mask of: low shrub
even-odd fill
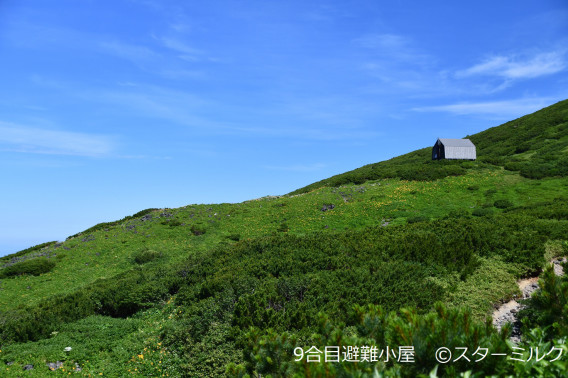
[[[49,259],[45,258],[36,258],[16,263],[7,267],[0,271],[0,278],[12,277],[22,275],[29,275],[38,276],[41,274],[50,272],[54,268],[56,264],[55,262]]]
[[[230,240],[237,241],[239,241],[241,237],[241,235],[237,233],[233,233],[226,236],[226,238]]]
[[[493,195],[498,192],[497,191],[496,189],[487,189],[489,190],[485,191],[485,196],[489,196],[488,197]]]
[[[170,220],[172,221],[166,220],[161,222],[162,225],[167,225],[171,227],[176,227],[182,225],[181,221],[177,220]]]
[[[514,206],[514,205],[510,200],[506,199],[502,199],[500,200],[496,200],[493,205],[497,208],[502,209],[508,208]]]
[[[415,216],[407,218],[407,223],[411,223],[424,222],[429,221],[429,218],[424,216]]]
[[[192,234],[195,236],[197,236],[202,235],[206,233],[206,229],[204,227],[197,225],[192,225],[190,229]]]
[[[477,208],[472,211],[472,215],[479,217],[492,215],[491,214],[493,213],[492,209],[488,208]]]
[[[277,229],[278,232],[288,232],[289,230],[289,225],[288,227],[287,223],[281,223]]]
[[[145,250],[140,251],[134,255],[134,262],[141,265],[154,260],[160,257],[161,255],[162,254],[154,250],[147,249]]]
[[[465,371],[471,368],[471,361],[467,359],[456,359],[446,366],[436,361],[438,349],[443,346],[450,352],[464,350],[475,351],[481,344],[493,353],[511,354],[511,348],[507,343],[508,325],[500,332],[496,331],[488,321],[484,323],[473,321],[470,310],[448,308],[441,303],[436,303],[434,312],[422,315],[411,309],[401,309],[398,313],[385,311],[381,306],[372,305],[364,306],[355,306],[346,328],[344,324],[338,324],[325,314],[319,315],[317,332],[309,343],[288,332],[279,334],[273,330],[263,331],[252,327],[246,335],[244,356],[245,360],[242,365],[230,364],[227,369],[227,375],[233,377],[241,377],[248,373],[252,376],[270,375],[279,376],[378,376],[377,366],[387,376],[407,377],[426,376],[434,369],[442,376],[458,376],[456,372]],[[323,350],[324,346],[337,346],[344,355],[350,346],[378,346],[377,355],[384,353],[384,346],[397,346],[412,345],[412,363],[405,363],[404,359],[382,358],[379,364],[368,359],[359,359],[357,355],[352,356],[358,363],[346,361],[334,363],[311,363],[307,356],[308,345],[312,345]],[[512,366],[504,364],[497,358],[477,360],[476,368],[488,375],[494,374],[501,376],[509,373]]]

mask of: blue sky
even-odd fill
[[[0,256],[46,241],[60,240],[100,222],[115,220],[149,207],[177,207],[195,203],[238,202],[266,195],[283,194],[323,178],[434,144],[437,137],[459,138],[502,123],[568,98],[568,5],[564,0],[514,1],[262,1],[44,0],[1,0],[0,5],[0,195]]]

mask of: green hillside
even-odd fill
[[[516,279],[540,274],[552,257],[568,254],[568,100],[470,137],[478,148],[478,161],[430,161],[430,147],[326,179],[283,196],[267,197],[236,204],[191,205],[175,209],[147,209],[118,221],[99,224],[61,242],[46,243],[0,259],[0,375],[41,377],[51,374],[178,376],[265,376],[348,376],[359,375],[416,376],[436,370],[439,376],[454,376],[469,369],[480,375],[552,376],[568,368],[565,358],[540,364],[488,359],[478,364],[459,362],[440,366],[434,359],[434,346],[487,348],[496,353],[512,353],[513,347],[507,340],[509,327],[500,332],[485,322],[496,304],[519,295]],[[568,281],[551,275],[538,300],[527,307],[523,346],[566,350]],[[416,362],[410,365],[391,360],[374,363],[295,363],[294,348],[329,345],[415,346]]]
[[[474,164],[467,161],[431,161],[431,146],[381,162],[367,165],[320,181],[294,191],[290,194],[305,193],[324,186],[338,186],[351,183],[360,184],[370,180],[389,178],[399,178],[407,180],[434,180],[445,177],[464,174],[469,170],[479,169],[492,165],[519,172],[523,177],[536,178],[568,176],[568,99],[533,113],[468,137],[477,146],[478,161]]]

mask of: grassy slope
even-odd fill
[[[25,276],[0,280],[0,314],[20,306],[29,306],[63,296],[90,285],[102,278],[111,278],[121,273],[138,269],[133,256],[147,249],[158,251],[162,256],[150,264],[168,266],[221,244],[234,245],[236,239],[254,239],[268,235],[280,234],[287,229],[287,234],[302,237],[318,232],[322,235],[357,230],[388,223],[390,228],[421,216],[436,220],[460,212],[470,214],[477,209],[488,209],[495,214],[505,211],[492,206],[497,199],[510,199],[516,207],[533,206],[567,195],[568,178],[554,177],[532,180],[501,167],[513,163],[520,170],[562,160],[566,155],[567,136],[565,122],[568,102],[564,101],[544,110],[470,137],[479,148],[480,161],[460,163],[429,162],[429,149],[419,150],[385,162],[372,165],[312,185],[296,192],[305,194],[255,200],[238,204],[192,205],[177,209],[150,210],[151,219],[133,218],[77,235],[61,244],[51,244],[38,249],[0,259],[0,267],[16,259],[46,254],[58,262],[53,272],[37,276]],[[0,360],[17,362],[8,371],[18,371],[24,363],[40,364],[65,358],[61,351],[65,344],[78,345],[72,357],[92,373],[111,371],[122,374],[128,371],[176,373],[180,366],[174,351],[165,349],[158,337],[170,319],[178,317],[183,308],[169,300],[126,319],[116,319],[94,316],[63,326],[56,336],[33,343],[15,344],[1,348]],[[447,294],[447,302],[473,307],[479,316],[488,312],[491,302],[511,296],[515,291],[514,278],[523,272],[517,267],[486,258],[474,273]],[[450,174],[461,174],[431,181],[407,181],[389,177],[401,172],[406,175],[417,164],[427,168],[456,167],[461,171],[450,170]],[[103,337],[83,336],[96,328],[114,330]],[[518,135],[532,138],[528,149],[518,141],[509,143]],[[537,159],[546,150],[554,154],[544,161]],[[482,292],[474,290],[481,279],[486,285]],[[323,206],[334,204],[334,209],[322,211]],[[438,285],[454,285],[449,278]],[[346,178],[346,185],[333,187]],[[195,236],[197,230],[205,230],[204,234]],[[373,171],[373,176],[364,176]]]
[[[566,178],[535,180],[524,178],[515,173],[495,169],[484,171],[473,171],[467,175],[428,182],[404,181],[389,179],[336,188],[322,188],[305,195],[251,201],[239,204],[196,205],[170,210],[157,210],[152,213],[154,218],[148,221],[132,220],[126,223],[72,238],[56,248],[53,244],[40,252],[55,255],[57,265],[52,272],[39,276],[24,276],[12,279],[4,279],[0,285],[0,306],[4,311],[19,305],[35,303],[53,296],[69,293],[100,278],[108,278],[135,267],[133,256],[145,248],[162,252],[161,263],[179,261],[192,253],[209,249],[220,242],[233,242],[228,236],[237,235],[243,239],[257,237],[273,233],[284,223],[288,226],[290,234],[303,235],[316,231],[352,230],[388,222],[393,225],[406,223],[406,219],[420,215],[431,218],[443,217],[452,211],[463,209],[468,212],[488,206],[496,213],[503,211],[492,206],[496,199],[510,198],[516,206],[528,205],[557,198],[568,183]],[[196,236],[191,233],[192,224],[206,229],[206,234]],[[334,204],[334,209],[322,212],[323,204]],[[176,220],[180,222],[180,226],[167,226]],[[170,219],[159,214],[173,214]]]
[[[456,162],[431,161],[431,147],[418,150],[382,162],[370,164],[317,182],[296,190],[290,194],[304,193],[325,186],[336,186],[348,183],[362,183],[368,180],[389,177],[399,177],[426,180],[446,173],[444,169],[449,166],[455,169],[454,174],[464,173],[461,169],[478,169],[489,163],[516,171],[520,171],[523,176],[537,178],[562,175],[568,175],[568,99],[520,118],[467,137],[473,141],[477,148],[478,162],[477,166],[473,166],[468,162]]]

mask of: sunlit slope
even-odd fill
[[[504,124],[467,137],[473,141],[477,148],[477,165],[467,161],[431,161],[431,147],[418,150],[382,162],[370,164],[317,182],[296,190],[290,194],[304,193],[323,186],[336,186],[351,183],[359,184],[369,180],[396,177],[409,180],[433,180],[447,176],[464,174],[468,170],[481,169],[489,164],[503,167],[513,171],[519,171],[524,177],[537,178],[560,176],[564,177],[568,175],[568,99],[546,108]]]
[[[0,274],[15,263],[44,258],[56,263],[50,272],[39,275],[26,275],[3,279],[0,285],[0,311],[18,306],[45,300],[53,295],[67,293],[101,278],[106,278],[139,267],[136,257],[148,250],[155,252],[156,262],[162,264],[178,261],[195,252],[209,249],[221,243],[233,243],[239,240],[284,232],[299,235],[315,232],[350,230],[379,224],[392,225],[445,216],[456,211],[478,215],[504,211],[492,205],[499,199],[508,199],[512,206],[524,206],[562,196],[567,167],[568,131],[568,100],[505,124],[471,136],[478,149],[478,162],[430,161],[430,148],[418,150],[384,162],[373,164],[315,183],[286,196],[249,201],[238,204],[192,205],[176,209],[150,209],[121,220],[97,225],[61,243],[51,243],[0,258]],[[531,180],[525,177],[556,176],[556,179]],[[308,193],[299,197],[293,194]]]
[[[314,232],[328,232],[354,230],[377,225],[394,225],[437,218],[456,212],[481,215],[497,214],[505,210],[493,206],[496,201],[506,199],[514,206],[525,206],[557,198],[568,183],[566,178],[531,180],[498,168],[471,171],[464,175],[432,181],[408,181],[393,179],[370,181],[360,185],[350,185],[334,188],[324,187],[303,195],[259,199],[238,204],[192,205],[176,209],[156,209],[140,217],[109,225],[103,225],[73,237],[61,243],[48,245],[20,256],[5,256],[0,262],[4,267],[21,260],[48,257],[56,263],[52,271],[37,276],[26,275],[0,280],[0,311],[45,300],[51,296],[69,293],[100,278],[110,278],[119,273],[141,267],[135,260],[137,256],[147,250],[158,252],[154,263],[165,264],[181,260],[195,252],[207,250],[220,243],[230,244],[240,240],[281,233],[304,235]]]
[[[183,376],[222,376],[228,363],[241,363],[250,325],[263,332],[291,332],[307,340],[316,330],[320,310],[340,322],[347,322],[353,305],[377,304],[390,311],[411,306],[421,313],[431,311],[436,300],[450,307],[468,307],[474,319],[482,319],[492,310],[492,304],[519,294],[515,279],[540,272],[547,259],[559,253],[568,232],[568,176],[554,171],[567,152],[556,152],[566,141],[564,124],[546,112],[536,113],[522,122],[524,133],[532,136],[536,147],[500,153],[513,147],[499,137],[520,126],[519,120],[485,131],[493,143],[476,142],[481,159],[471,162],[431,162],[429,148],[357,170],[284,196],[262,198],[237,204],[190,205],[175,209],[148,209],[114,222],[98,224],[60,243],[50,242],[0,259],[0,367],[6,362],[6,376],[18,376],[28,363],[37,367],[28,375],[42,377],[50,363],[64,359],[66,372],[79,365],[85,374],[119,376],[131,374]],[[550,108],[553,114],[564,114],[565,101]],[[537,180],[527,169],[547,173]],[[61,354],[68,345],[74,349],[68,354]],[[538,158],[549,151],[548,161]],[[553,130],[544,139],[542,130]]]

